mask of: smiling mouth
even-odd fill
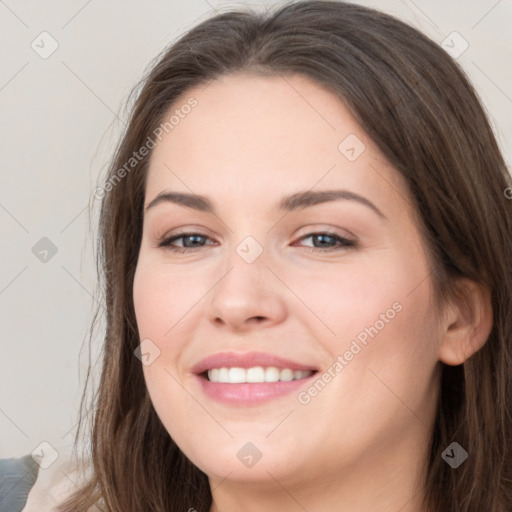
[[[246,383],[250,384],[282,382],[287,382],[305,379],[316,373],[316,370],[295,370],[288,368],[279,368],[272,366],[265,367],[261,366],[250,367],[252,368],[228,367],[213,368],[200,374],[200,376],[210,382],[228,384],[241,384]]]

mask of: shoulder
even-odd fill
[[[46,447],[35,454],[29,454],[22,458],[31,471],[27,479],[32,475],[32,479],[23,487],[23,491],[16,508],[3,508],[3,501],[0,501],[0,512],[57,512],[56,506],[60,505],[76,491],[87,479],[90,475],[90,463],[78,462],[70,446],[61,446],[55,448],[46,442]],[[98,508],[92,507],[88,512],[98,512]],[[12,474],[12,468],[8,471]]]

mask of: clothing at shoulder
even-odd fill
[[[4,459],[0,459],[0,512],[21,512],[26,503],[28,495],[37,478],[39,466],[30,455],[23,456],[25,457]]]
[[[79,465],[73,456],[71,447],[67,445],[55,447],[51,446],[51,455],[37,462],[29,455],[23,457],[24,464],[31,469],[32,481],[27,476],[28,483],[23,485],[23,492],[19,498],[15,508],[3,508],[3,501],[0,501],[0,512],[57,512],[57,506],[61,505],[68,498],[85,482],[90,472],[90,464]],[[91,507],[88,512],[100,512],[97,507]],[[20,468],[19,462],[16,468],[19,474]],[[11,475],[13,467],[11,463],[10,470]]]

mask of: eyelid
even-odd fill
[[[299,234],[295,236],[298,238],[305,236],[303,235],[324,233],[334,236],[338,236],[346,239],[350,238],[357,239],[356,235],[347,229],[345,228],[333,227],[331,226],[325,227],[325,224],[312,224],[314,225],[309,225],[303,229],[299,230]]]
[[[215,236],[210,232],[210,230],[202,226],[193,224],[183,227],[179,227],[174,229],[168,230],[155,230],[154,236],[155,240],[159,242],[172,237],[180,235],[193,234],[199,235],[211,238]]]

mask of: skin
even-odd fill
[[[150,339],[161,355],[143,369],[148,391],[163,425],[189,459],[209,476],[214,501],[211,511],[310,511],[339,510],[342,503],[344,512],[421,512],[422,471],[437,405],[440,360],[459,365],[481,346],[490,327],[490,316],[473,316],[476,325],[465,325],[457,305],[448,304],[442,319],[436,313],[428,263],[412,200],[400,174],[389,165],[337,96],[303,76],[269,77],[235,74],[187,91],[169,111],[196,97],[199,104],[159,141],[152,155],[146,185],[145,206],[164,190],[208,195],[216,207],[217,215],[163,202],[145,212],[139,258],[134,281],[134,303],[140,339]],[[295,392],[259,405],[239,407],[218,403],[206,397],[189,369],[206,356],[225,350],[269,352],[326,370],[351,347],[352,341],[397,303],[402,307],[354,357],[308,404],[300,404]],[[282,196],[308,190],[346,189],[369,199],[386,217],[382,218],[366,205],[350,200],[332,201],[285,214],[276,209]],[[206,235],[187,253],[179,254],[157,244],[180,230]],[[327,230],[357,242],[355,247],[343,247],[334,239],[326,238],[325,246],[339,249],[323,253],[310,235]],[[351,162],[337,147],[351,133],[366,145],[360,156]],[[264,249],[254,262],[248,264],[235,249],[249,235]],[[263,454],[254,467],[243,466],[236,453],[249,441]],[[175,247],[194,246],[189,238],[175,240]]]

